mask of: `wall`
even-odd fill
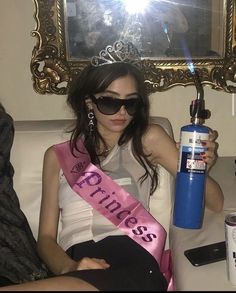
[[[41,95],[36,93],[33,88],[32,84],[30,68],[30,61],[33,47],[36,43],[36,38],[31,36],[31,31],[35,29],[35,21],[33,17],[34,9],[33,0],[0,0],[0,37],[1,41],[0,52],[1,76],[0,99],[7,109],[13,116],[15,120],[35,119],[36,120],[45,119],[68,118],[70,114],[65,106],[65,97],[57,95]]]
[[[36,43],[36,38],[31,36],[31,31],[35,29],[35,21],[33,17],[34,7],[33,0],[0,0],[0,37],[1,41],[0,52],[1,76],[0,100],[15,120],[67,119],[71,117],[71,114],[65,103],[65,96],[51,95],[42,95],[38,94],[33,90],[30,69],[30,61],[33,47]],[[236,116],[232,114],[232,95],[227,93],[215,91],[208,86],[205,89],[206,107],[210,109],[212,113],[212,117],[207,121],[207,125],[219,132],[219,136],[218,141],[220,145],[219,150],[219,155],[224,156],[236,156],[236,133],[235,129],[236,121]],[[165,92],[159,92],[151,95],[151,115],[167,116],[172,124],[176,140],[178,140],[180,127],[185,124],[189,123],[189,107],[190,101],[196,97],[196,91],[192,85],[187,87],[175,87]]]

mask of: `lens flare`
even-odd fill
[[[150,1],[151,0],[135,0],[137,1],[131,0],[123,0],[125,7],[126,11],[130,14],[135,14],[144,13]]]
[[[193,62],[191,56],[188,46],[185,39],[183,38],[181,38],[182,49],[184,53],[185,58],[187,62],[187,65],[189,69],[192,74],[195,74],[195,70]]]

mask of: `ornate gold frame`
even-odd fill
[[[31,61],[31,67],[33,86],[36,91],[41,94],[66,94],[70,83],[74,75],[78,75],[84,67],[88,64],[89,60],[76,60],[72,61],[67,59],[65,39],[63,0],[34,0],[35,8],[34,17],[36,21],[36,28],[31,34],[37,38],[37,43],[33,49]],[[226,21],[225,44],[225,53],[224,58],[193,59],[193,64],[198,72],[203,84],[211,85],[213,89],[220,90],[231,93],[236,92],[236,88],[232,83],[236,82],[236,39],[235,35],[236,31],[236,0],[226,0]],[[186,60],[163,60],[143,59],[143,65],[147,88],[149,93],[160,91],[164,91],[178,85],[186,86],[193,84],[193,78],[187,66]]]

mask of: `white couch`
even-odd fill
[[[27,218],[32,229],[33,234],[37,240],[39,214],[41,195],[41,182],[43,158],[44,153],[47,148],[53,144],[69,139],[70,134],[65,132],[71,124],[73,120],[52,120],[48,121],[15,121],[15,134],[14,141],[11,153],[11,162],[15,170],[14,181],[14,187],[20,201],[21,207]],[[173,178],[164,168],[160,167],[159,187],[151,198],[150,207],[150,211],[165,228],[168,233],[169,230],[173,184]],[[153,117],[152,122],[162,125],[169,135],[173,136],[171,125],[167,118],[160,117]],[[169,248],[169,242],[167,237],[166,248]]]

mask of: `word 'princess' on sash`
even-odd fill
[[[93,207],[136,242],[148,251],[156,260],[161,267],[164,258],[163,254],[166,237],[166,231],[144,207],[137,199],[126,191],[101,170],[91,163],[89,154],[85,148],[82,140],[78,140],[77,146],[80,151],[76,153],[76,157],[71,154],[69,141],[54,145],[54,149],[58,158],[65,177],[73,190]]]

